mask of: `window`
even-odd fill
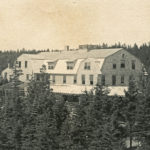
[[[27,68],[28,64],[27,60],[26,62],[25,60],[25,68]]]
[[[66,76],[64,74],[63,78],[63,82],[65,85],[66,81]]]
[[[72,70],[74,67],[74,62],[67,62],[67,70]]]
[[[73,68],[73,66],[68,65],[67,68],[67,70],[72,70]]]
[[[53,70],[55,65],[54,62],[48,62],[48,68],[49,70]]]
[[[124,75],[122,75],[121,78],[121,84],[124,84]]]
[[[18,67],[21,68],[21,61],[18,61]]]
[[[102,75],[101,82],[102,86],[106,85],[105,84],[105,75]]]
[[[90,80],[90,85],[93,85],[93,75],[91,75],[89,76]]]
[[[132,69],[135,70],[135,60],[132,60]]]
[[[101,76],[102,75],[98,74],[97,79],[97,84],[100,85],[101,81]]]
[[[53,75],[52,78],[52,82],[55,83],[55,75]]]
[[[112,75],[112,85],[116,85],[116,76],[114,75]]]
[[[123,68],[125,68],[125,61],[121,61],[120,67]]]
[[[116,64],[113,64],[113,69],[116,69]]]
[[[53,70],[54,68],[54,66],[53,65],[49,65],[48,68],[49,70]]]
[[[126,57],[125,56],[125,54],[122,54],[122,58]]]
[[[29,80],[29,74],[26,74],[26,80]]]
[[[85,84],[85,75],[82,75],[81,80],[82,80],[82,84]]]
[[[84,69],[86,70],[90,70],[90,62],[85,62]]]
[[[77,82],[77,76],[75,74],[74,79],[74,84],[78,83]]]

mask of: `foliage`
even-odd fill
[[[37,82],[33,80],[30,84],[28,90],[27,96],[24,103],[25,107],[25,126],[23,131],[22,140],[24,141],[22,145],[22,149],[25,150],[35,149],[44,150],[54,150],[59,148],[59,144],[61,129],[63,123],[67,116],[67,110],[64,102],[62,98],[58,97],[61,98],[57,100],[54,94],[50,92],[49,86],[48,82],[44,80],[44,81]]]
[[[32,79],[28,86],[28,89],[24,96],[19,96],[18,79],[19,74],[22,72],[15,67],[14,68],[14,75],[11,81],[12,83],[11,89],[13,94],[9,96],[0,97],[0,147],[4,150],[98,150],[96,149],[105,150],[125,150],[127,146],[126,142],[129,138],[129,148],[133,149],[134,147],[133,143],[138,140],[139,144],[139,149],[146,150],[150,148],[150,106],[149,81],[143,91],[139,91],[134,80],[129,81],[129,91],[125,93],[125,97],[113,96],[112,97],[108,96],[107,89],[99,85],[91,93],[85,92],[80,97],[74,96],[63,96],[52,93],[49,82],[47,80],[47,75],[44,71],[44,65],[41,69],[41,74],[42,80],[38,81]],[[72,105],[65,100],[70,100],[71,102],[77,99],[75,104]],[[136,45],[134,45],[134,52],[140,48]],[[120,43],[118,47],[123,47]],[[108,45],[104,45],[102,46],[108,47]],[[128,49],[132,49],[130,46]]]

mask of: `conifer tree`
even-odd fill
[[[7,97],[5,95],[5,99],[3,101],[3,105],[1,115],[2,120],[1,124],[1,128],[3,133],[1,134],[5,135],[5,139],[2,144],[3,145],[3,149],[11,149],[20,150],[21,148],[21,137],[23,125],[23,119],[22,103],[22,99],[19,94],[19,90],[18,86],[20,71],[17,66],[17,64],[14,64],[12,81],[12,85],[9,89],[9,91]],[[6,88],[5,90],[7,90]]]
[[[133,147],[133,140],[138,136],[136,135],[137,125],[138,120],[137,118],[139,110],[139,97],[138,99],[139,95],[139,91],[137,87],[136,83],[134,79],[131,79],[129,82],[129,87],[128,92],[125,93],[125,102],[124,100],[125,104],[123,105],[125,105],[123,109],[122,113],[124,117],[124,120],[126,125],[125,125],[127,137],[129,138],[129,148],[132,149]]]
[[[25,150],[34,150],[32,149],[41,150],[52,150],[59,149],[60,135],[60,131],[62,127],[63,122],[66,118],[67,112],[65,104],[65,103],[59,96],[59,99],[56,99],[56,97],[50,90],[50,84],[46,74],[43,69],[42,67],[41,72],[41,79],[40,81],[32,80],[31,81],[28,88],[28,93],[26,97],[25,104],[25,119],[26,117],[25,124],[25,129],[24,127],[22,142],[23,140],[22,149]]]
[[[49,85],[48,81],[43,81],[45,80],[38,81],[32,80],[29,85],[28,89],[28,93],[25,102],[25,108],[26,122],[23,135],[23,144],[22,149],[30,149],[53,149],[51,148],[55,145],[55,141],[53,141],[56,133],[56,123],[54,118],[53,115],[52,107],[53,107],[55,101],[52,94],[49,89]]]

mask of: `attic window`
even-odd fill
[[[122,58],[126,57],[125,56],[125,54],[122,54]]]
[[[55,66],[55,63],[53,62],[48,62],[48,68],[49,70],[53,70]]]
[[[74,67],[75,63],[73,62],[67,62],[67,70],[72,70]]]
[[[90,65],[91,67],[90,62],[85,62],[84,69],[86,70],[90,70]]]

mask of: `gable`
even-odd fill
[[[133,70],[131,68],[131,64],[134,59],[136,65],[136,69],[134,70],[141,72],[143,67],[143,65],[139,59],[135,56],[127,51],[123,49],[105,58],[104,64],[102,68],[102,70],[103,72],[105,68],[105,72],[109,70],[113,70],[112,67],[113,64],[116,64],[117,66],[117,70],[120,71],[121,71],[120,68],[120,64],[123,60],[126,64],[126,69],[125,67],[124,71],[129,71]]]

